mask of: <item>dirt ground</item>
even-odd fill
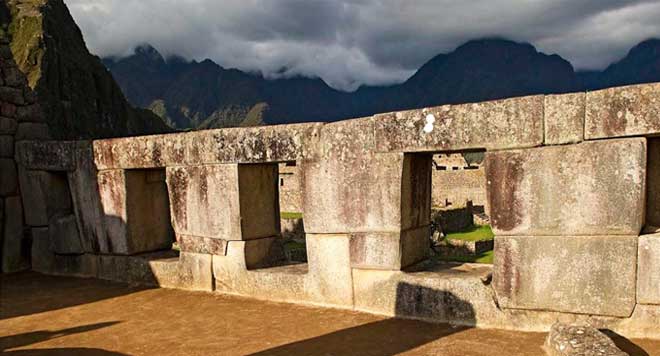
[[[446,355],[465,356],[498,355],[544,355],[540,347],[544,340],[544,334],[462,328],[411,321],[390,319],[357,312],[274,303],[220,295],[161,289],[146,289],[90,279],[57,278],[30,273],[0,277],[0,352],[9,355],[299,355],[361,355]],[[660,341],[634,340],[620,343],[633,355],[660,355]]]

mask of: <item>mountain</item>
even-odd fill
[[[609,66],[602,72],[586,72],[578,73],[586,89],[590,90],[616,86],[656,82],[660,82],[660,39],[651,39],[642,42],[631,49],[627,55],[621,60]]]
[[[263,122],[273,124],[312,121],[330,121],[373,114],[380,112],[452,103],[459,103],[541,93],[560,93],[579,90],[579,83],[570,63],[558,56],[539,53],[533,46],[500,39],[472,40],[450,53],[436,56],[419,69],[417,73],[400,85],[377,87],[364,86],[352,93],[335,90],[321,80],[300,77],[269,80],[260,75],[222,67],[209,60],[188,62],[178,57],[165,59],[157,50],[148,45],[137,47],[133,55],[123,58],[107,58],[103,61],[115,78],[131,103],[140,107],[149,108],[177,128],[204,128],[234,126]]]
[[[14,59],[20,70],[27,76],[30,87],[37,93],[37,101],[42,109],[51,134],[56,139],[77,139],[100,138],[168,132],[173,130],[165,124],[162,119],[148,110],[133,108],[128,104],[120,88],[99,58],[89,53],[80,31],[62,0],[5,0],[1,5],[10,16],[3,16],[2,27],[7,29],[11,41],[10,45]]]

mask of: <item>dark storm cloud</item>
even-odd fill
[[[65,0],[81,28],[91,50],[102,56],[129,54],[138,43],[150,43],[166,54],[177,54],[196,59],[210,58],[224,66],[261,72],[268,77],[297,74],[320,77],[334,87],[350,90],[361,84],[385,84],[405,80],[417,68],[436,54],[450,51],[467,40],[485,37],[503,37],[531,43],[544,53],[556,53],[569,60],[579,69],[599,69],[623,56],[630,47],[647,38],[660,36],[660,2],[656,0],[484,0],[462,1],[434,0],[222,0]]]

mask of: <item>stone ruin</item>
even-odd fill
[[[585,322],[632,337],[660,338],[660,121],[660,84],[650,84],[563,95],[541,95],[462,105],[453,105],[391,113],[340,122],[225,129],[139,137],[70,142],[48,140],[22,81],[12,81],[10,64],[2,64],[0,131],[3,273],[31,269],[46,274],[97,278],[146,285],[240,295],[269,300],[324,305],[387,315],[472,326],[524,330],[548,330],[556,321]],[[428,261],[433,154],[485,150],[486,197],[495,236],[495,265],[438,265]],[[298,170],[308,263],[281,264],[279,163],[295,162]],[[428,117],[436,120],[429,130]]]

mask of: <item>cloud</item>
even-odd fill
[[[436,54],[449,52],[469,39],[498,36],[531,43],[544,53],[556,53],[570,61],[579,69],[600,69],[624,56],[632,46],[645,39],[660,35],[660,3],[655,0],[450,0],[209,0],[65,0],[82,31],[91,51],[101,56],[122,56],[130,54],[135,46],[142,43],[150,43],[166,55],[178,54],[190,59],[211,59],[225,67],[263,73],[267,77],[286,75],[301,75],[321,78],[337,89],[352,90],[363,84],[375,85],[401,82]]]

